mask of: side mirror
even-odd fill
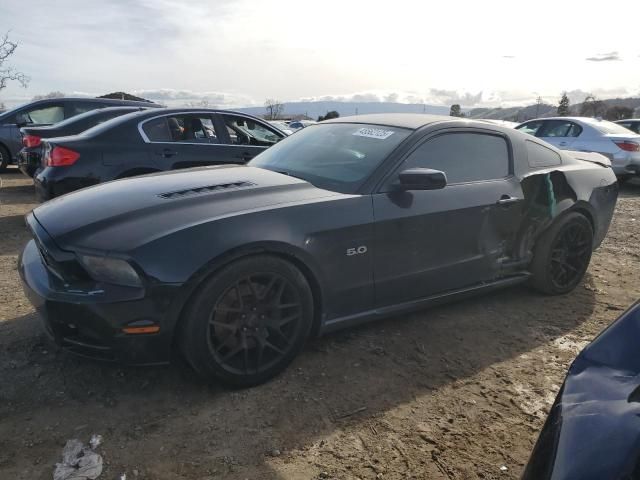
[[[402,171],[399,175],[399,185],[402,190],[435,190],[444,188],[447,184],[446,174],[441,171],[425,168],[413,168]]]

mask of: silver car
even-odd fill
[[[569,150],[599,153],[609,158],[613,169],[618,178],[623,181],[635,176],[640,176],[640,135],[635,133],[620,125],[609,121],[585,117],[556,117],[531,120],[518,125],[516,129],[535,136],[563,150]]]

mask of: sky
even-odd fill
[[[522,105],[533,103],[538,96],[554,104],[565,90],[573,102],[581,101],[589,91],[601,98],[640,96],[640,43],[636,27],[640,18],[640,0],[619,0],[614,2],[538,0],[531,2],[461,0],[432,2],[424,0],[323,0],[319,1],[227,0],[197,1],[177,0],[2,0],[0,7],[0,32],[8,31],[19,46],[9,63],[32,78],[27,89],[13,83],[0,92],[0,100],[9,106],[27,101],[37,95],[59,90],[69,95],[97,95],[120,90],[175,106],[206,99],[213,107],[261,106],[268,97],[284,101],[319,100],[393,101],[439,105],[461,104],[465,107]]]

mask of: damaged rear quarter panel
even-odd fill
[[[530,168],[521,172],[521,183],[524,195],[524,220],[520,234],[521,257],[530,257],[534,244],[542,233],[554,222],[556,218],[569,211],[578,211],[590,219],[594,232],[594,249],[600,245],[606,235],[613,215],[618,193],[617,181],[611,169],[597,164],[576,159],[560,151],[562,164],[557,166],[540,169]]]

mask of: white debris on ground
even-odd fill
[[[76,439],[68,440],[62,452],[62,462],[57,464],[53,476],[53,480],[93,480],[99,477],[102,472],[103,461],[101,455],[93,451],[102,441],[101,435],[93,435],[90,440],[89,446],[85,446],[81,441]]]

